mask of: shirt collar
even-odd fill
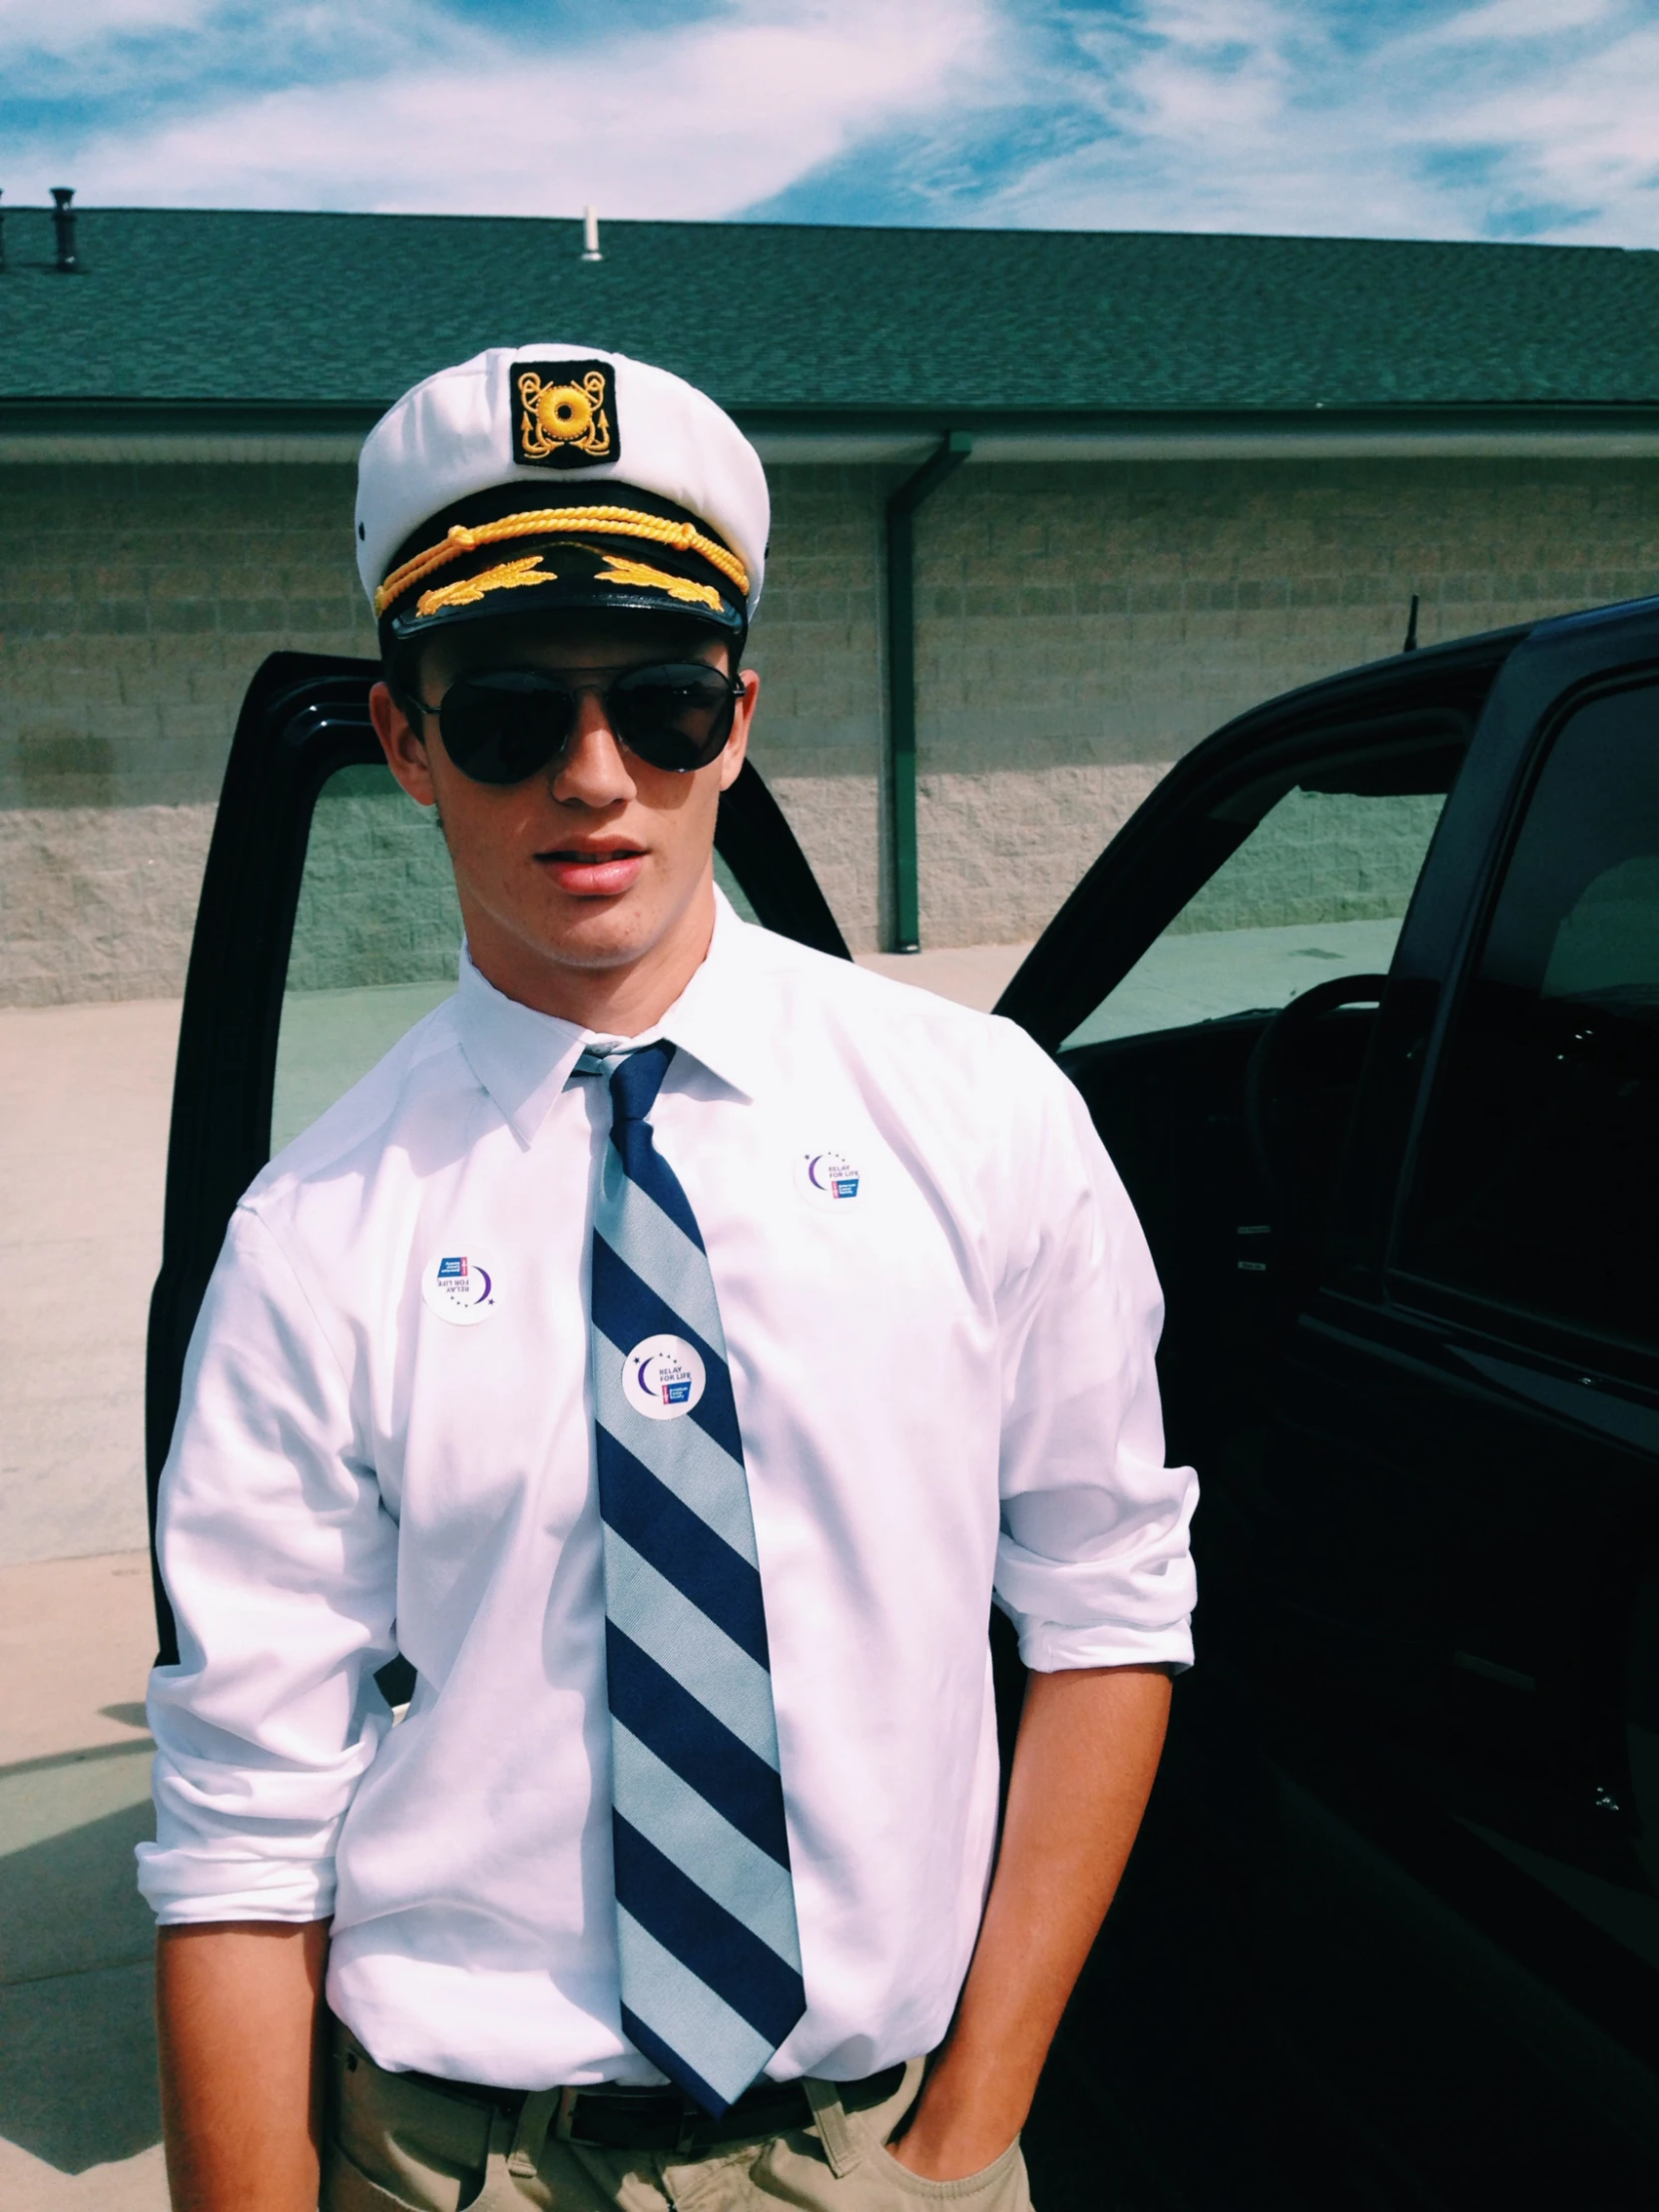
[[[463,945],[455,1012],[459,1040],[470,1067],[524,1148],[530,1147],[586,1045],[599,1034],[556,1016],[544,1014],[504,995],[482,976]],[[749,929],[716,885],[716,923],[708,953],[681,996],[656,1026],[633,1043],[664,1035],[728,1087],[747,1099],[754,1096],[758,1070],[743,982]]]
[[[755,1098],[766,1080],[762,1056],[765,1040],[757,1030],[758,1015],[754,989],[755,956],[769,941],[757,927],[741,919],[717,883],[715,887],[716,922],[708,954],[677,1001],[664,1015],[658,1029],[729,1089],[748,1100]]]

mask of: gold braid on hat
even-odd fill
[[[444,540],[400,565],[384,581],[374,596],[376,618],[407,590],[467,551],[497,543],[552,531],[614,534],[699,554],[732,582],[747,601],[750,585],[746,568],[729,549],[704,533],[691,521],[673,521],[621,506],[561,507],[523,512],[476,525],[453,524]]]

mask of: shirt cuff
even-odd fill
[[[331,1918],[335,1897],[335,1869],[332,1857],[320,1860],[276,1861],[223,1856],[141,1842],[136,1849],[139,1889],[163,1927],[241,1920],[305,1923]]]
[[[1070,1627],[1025,1620],[1019,1624],[1019,1646],[1022,1659],[1029,1670],[1045,1673],[1098,1667],[1165,1665],[1178,1672],[1192,1667],[1194,1656],[1189,1617],[1160,1628],[1138,1628],[1124,1624]]]

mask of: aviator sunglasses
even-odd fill
[[[611,731],[622,746],[652,767],[686,774],[711,764],[728,744],[743,683],[703,662],[684,662],[557,674],[534,666],[466,672],[457,678],[435,709],[411,694],[405,703],[437,719],[445,750],[456,768],[477,783],[502,786],[517,784],[545,769],[567,747],[577,726],[580,700],[591,692],[600,696]]]

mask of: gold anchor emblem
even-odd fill
[[[524,457],[541,460],[575,449],[599,461],[609,457],[612,450],[611,422],[605,409],[606,377],[602,371],[594,368],[577,383],[546,382],[537,370],[524,370],[517,376],[517,388],[522,410],[519,431],[519,448]]]

